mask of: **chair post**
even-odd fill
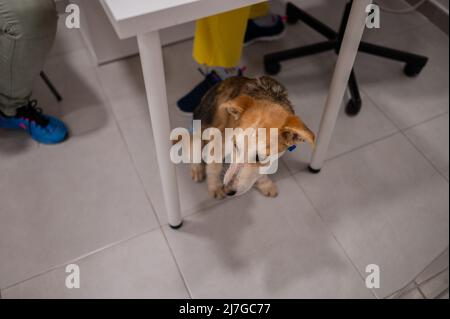
[[[52,93],[55,97],[58,102],[62,101],[62,97],[53,84],[42,70],[40,73],[40,75],[41,77]]]

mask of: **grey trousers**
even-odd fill
[[[31,94],[34,81],[42,70],[46,58],[53,44],[55,38],[57,25],[57,15],[54,0],[0,0],[0,110],[6,115],[15,115],[16,109],[28,103]]]

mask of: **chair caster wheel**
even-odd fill
[[[360,111],[362,104],[362,102],[360,101],[356,101],[352,99],[350,99],[347,104],[345,109],[345,113],[349,116],[356,116]]]
[[[406,64],[403,70],[404,74],[409,77],[414,77],[418,75],[421,71],[423,68],[423,66],[420,66],[412,64]]]
[[[274,75],[278,74],[281,70],[281,64],[277,62],[272,62],[268,63],[265,63],[265,69],[266,73],[270,75]]]

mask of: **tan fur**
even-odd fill
[[[257,79],[251,79],[240,77],[225,80],[212,90],[203,98],[202,103],[194,114],[194,118],[202,120],[202,131],[210,126],[220,129],[224,138],[226,128],[266,128],[266,136],[269,136],[270,128],[278,128],[278,146],[277,153],[283,152],[291,145],[306,141],[314,146],[315,138],[314,134],[293,111],[293,107],[287,97],[287,93],[283,86],[273,79],[268,77],[264,77]],[[212,164],[206,165],[206,175],[209,191],[212,197],[221,199],[231,190],[247,189],[248,185],[254,178],[254,171],[258,168],[258,164],[247,163],[238,178],[232,178],[232,185],[223,185],[221,178],[222,164]],[[255,182],[255,186],[263,195],[273,197],[278,195],[276,186],[267,175],[260,175]],[[192,176],[195,181],[203,180],[205,173],[205,165],[195,164],[192,169]],[[209,124],[205,122],[202,118],[208,119],[207,115],[214,114]],[[269,150],[269,144],[266,149]]]

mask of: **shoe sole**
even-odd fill
[[[260,42],[270,42],[278,40],[284,37],[286,30],[283,30],[280,34],[273,36],[259,37],[244,43],[244,47],[247,47],[255,43]]]

